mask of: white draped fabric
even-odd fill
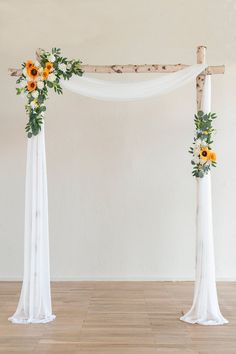
[[[196,323],[204,325],[221,325],[229,322],[222,316],[219,308],[217,294],[215,276],[215,268],[214,251],[213,236],[212,213],[211,182],[211,177],[210,173],[203,178],[197,178],[197,202],[196,225],[196,269],[195,284],[193,304],[189,312],[182,316],[180,320],[191,323]],[[210,76],[206,76],[203,99],[202,109],[205,113],[209,113],[211,110],[211,80]]]
[[[25,226],[24,276],[20,299],[16,312],[10,319],[13,323],[45,323],[51,321],[56,317],[52,314],[51,302],[49,264],[48,215],[46,163],[44,135],[44,125],[40,133],[28,140],[26,183]],[[197,260],[197,276],[193,309],[181,319],[193,323],[221,324],[226,322],[221,315],[219,310],[215,286],[213,244],[211,219],[210,176],[198,180],[198,210],[197,223],[198,227]],[[125,83],[98,80],[86,77],[74,77],[69,81],[63,81],[62,85],[66,88],[82,95],[103,100],[118,100],[122,101],[143,99],[148,97],[159,96],[174,90],[193,80],[203,71],[206,65],[197,64],[177,72],[146,81]],[[206,106],[205,111],[209,110],[211,106]],[[207,103],[211,102],[209,95]]]
[[[78,94],[100,100],[109,101],[132,101],[139,100],[151,97],[156,97],[171,92],[188,83],[201,73],[208,65],[203,64],[196,64],[174,73],[166,74],[153,79],[146,80],[135,82],[127,82],[102,80],[84,76],[82,77],[74,76],[69,80],[60,81],[63,87]]]
[[[45,146],[44,135],[44,124],[40,133],[28,140],[27,156],[26,179],[25,204],[25,229],[24,252],[24,272],[23,283],[20,298],[17,309],[14,315],[8,319],[15,323],[45,323],[53,320],[55,317],[52,313],[51,303],[50,280],[49,257],[48,215],[47,175],[46,168]]]

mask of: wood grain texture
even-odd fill
[[[58,282],[52,283],[53,310],[57,316],[55,321],[47,324],[21,325],[12,324],[6,319],[15,311],[20,291],[20,283],[14,282],[0,282],[0,353],[13,353],[22,354],[32,353],[49,354],[53,353],[104,354],[200,354],[236,354],[236,283],[219,283],[218,288],[221,310],[230,323],[224,326],[207,326],[191,325],[178,320],[182,313],[188,310],[191,304],[193,292],[193,283],[189,282]]]
[[[203,110],[202,109],[202,103],[203,93],[205,81],[205,75],[201,74],[197,76],[196,81],[196,87],[197,105],[197,111]],[[197,64],[204,64],[206,61],[206,47],[204,46],[198,46],[197,49]]]
[[[130,64],[120,65],[114,64],[116,65],[81,65],[81,69],[86,73],[116,74],[129,73],[170,73],[178,71],[190,66],[185,64],[141,64],[143,65],[135,64]],[[203,71],[202,75],[207,75],[224,74],[225,70],[225,65],[220,65],[218,66],[209,66]],[[21,69],[8,68],[9,75],[15,77],[20,76],[22,72]]]

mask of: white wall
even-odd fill
[[[191,175],[190,156],[187,151],[193,137],[193,116],[195,109],[195,90],[194,83],[158,100],[153,99],[132,103],[106,103],[84,98],[68,92],[61,97],[51,94],[47,107],[46,132],[49,196],[51,265],[52,278],[57,279],[137,279],[191,279],[194,275],[195,222],[195,182]],[[221,279],[236,279],[236,219],[235,215],[236,185],[235,147],[236,125],[236,41],[235,32],[236,10],[235,1],[205,0],[192,1],[186,0],[59,0],[36,1],[28,0],[0,0],[0,59],[1,86],[0,175],[0,279],[17,279],[22,277],[23,265],[24,186],[26,150],[24,101],[15,96],[15,80],[7,75],[7,67],[19,67],[23,60],[33,58],[36,47],[48,49],[58,45],[68,57],[79,57],[86,63],[102,64],[111,63],[194,63],[196,46],[201,44],[208,45],[207,57],[210,64],[226,64],[226,75],[213,76],[213,109],[220,116],[216,124],[218,132],[215,145],[219,160],[219,167],[213,173],[214,222],[217,277]]]

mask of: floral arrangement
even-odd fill
[[[212,126],[213,120],[217,118],[216,113],[206,113],[199,111],[194,120],[195,126],[195,135],[193,144],[190,148],[189,152],[193,155],[193,159],[191,161],[193,168],[192,174],[195,177],[203,178],[210,170],[212,166],[216,167],[217,162],[216,161],[216,153],[212,150],[211,146],[213,142],[212,140],[212,136],[216,130]]]
[[[16,83],[20,85],[16,89],[18,95],[24,95],[27,100],[27,104],[24,106],[29,119],[25,129],[27,133],[28,138],[30,138],[34,135],[37,135],[40,131],[46,109],[45,102],[48,98],[48,89],[53,89],[58,94],[62,94],[62,88],[60,84],[60,80],[61,78],[69,80],[73,74],[76,75],[82,76],[83,72],[81,69],[81,60],[69,60],[66,58],[61,56],[61,50],[58,48],[53,48],[51,52],[48,52],[44,50],[40,50],[36,61],[29,60],[22,64],[22,72]]]

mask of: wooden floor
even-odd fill
[[[182,313],[189,309],[192,300],[193,284],[189,282],[58,282],[52,283],[53,305],[54,312],[57,316],[56,320],[48,324],[28,325],[13,325],[7,319],[15,310],[19,296],[20,284],[15,282],[0,282],[0,353],[48,353],[107,354],[152,354],[156,353],[181,354],[236,354],[236,283],[218,283],[218,290],[222,313],[231,322],[224,326],[203,326],[186,324],[178,320]]]

